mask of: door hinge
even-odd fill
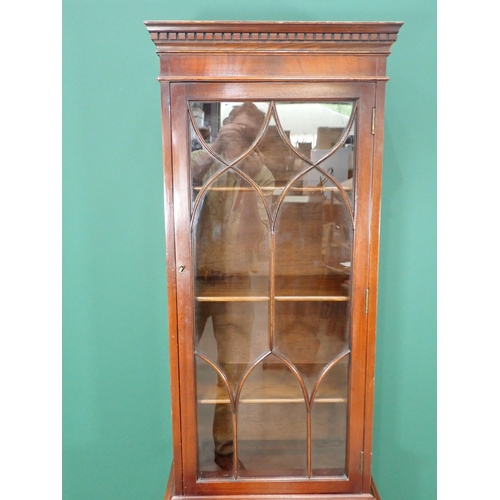
[[[368,314],[369,296],[369,289],[365,289],[365,314]]]
[[[363,475],[364,465],[364,451],[360,451],[360,474]]]
[[[374,106],[372,109],[372,117],[371,130],[371,134],[374,135],[375,131],[375,113],[376,109]]]

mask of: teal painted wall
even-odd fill
[[[159,101],[158,60],[142,20],[160,19],[405,21],[388,63],[389,84],[387,90],[377,360],[373,473],[383,500],[432,500],[436,495],[436,6],[434,1],[389,0],[371,1],[232,0],[175,2],[116,0],[63,1],[63,495],[65,500],[150,500],[162,498],[171,460],[166,297]]]

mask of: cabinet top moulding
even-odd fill
[[[386,60],[403,22],[269,22],[231,21],[227,22],[203,21],[144,21],[160,59],[160,81],[310,81],[369,81],[386,80]]]
[[[253,49],[266,51],[287,50],[304,50],[353,51],[360,50],[377,53],[389,53],[389,48],[396,39],[402,22],[275,22],[243,21],[144,21],[158,52],[186,49],[191,50],[236,50],[243,45],[254,44]]]

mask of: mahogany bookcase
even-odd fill
[[[347,500],[379,498],[371,477],[377,287],[386,61],[402,22],[222,22],[146,21],[146,26],[159,54],[167,255],[171,391],[173,426],[173,463],[165,499],[328,499]]]

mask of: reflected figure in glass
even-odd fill
[[[269,188],[267,192],[270,197],[274,186],[274,177],[266,166],[262,153],[255,148],[240,161],[234,162],[247,152],[256,138],[263,125],[266,115],[250,102],[246,102],[239,106],[235,106],[223,122],[214,142],[209,145],[210,151],[219,157],[221,162],[203,147],[191,152],[191,168],[194,197],[205,187],[195,219],[195,248],[196,270],[195,293],[199,298],[207,294],[212,296],[222,289],[235,296],[252,295],[257,278],[268,275],[268,261],[266,244],[269,232],[269,220],[263,200],[252,184]],[[234,301],[219,299],[197,301],[195,316],[195,342],[201,355],[206,355],[219,369],[213,419],[214,461],[221,470],[231,476],[233,471],[234,439],[233,409],[231,403],[235,389],[251,361],[252,344],[255,344],[255,314],[263,305],[250,301]],[[205,334],[214,336],[216,353],[204,352],[200,342]],[[226,168],[233,163],[235,168]],[[268,307],[265,302],[265,315]]]
[[[223,102],[190,103],[191,133],[192,241],[196,272],[194,279],[198,457],[199,479],[287,476],[304,478],[344,474],[346,465],[347,415],[350,356],[350,276],[354,211],[353,186],[356,142],[356,103],[250,102],[237,103]]]

